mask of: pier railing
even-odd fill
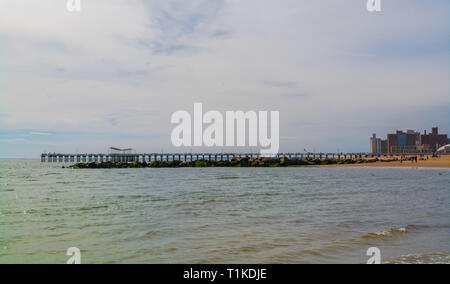
[[[105,162],[140,162],[163,161],[171,161],[178,160],[186,162],[188,161],[205,160],[224,161],[231,160],[235,158],[246,158],[253,159],[261,157],[262,155],[258,153],[147,153],[125,154],[98,154],[74,154],[52,153],[43,153],[41,156],[41,162],[78,163]],[[299,159],[348,159],[381,157],[386,155],[371,154],[369,153],[280,153],[274,156],[276,158]]]

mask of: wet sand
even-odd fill
[[[419,167],[442,168],[450,168],[450,155],[443,155],[436,158],[429,156],[425,156],[423,161],[419,156],[417,163],[410,161],[405,161],[401,162],[401,157],[399,156],[393,157],[398,159],[398,161],[385,161],[392,158],[379,158],[379,161],[373,163],[353,164],[331,165],[329,166],[334,166],[357,167]]]

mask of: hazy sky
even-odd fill
[[[441,132],[450,133],[449,51],[450,47],[449,0],[382,0],[382,13],[368,13],[365,0],[280,0],[276,1],[250,0],[219,1],[215,0],[140,1],[136,0],[82,0],[82,12],[68,13],[65,0],[0,0],[0,157],[38,157],[42,151],[69,152],[105,152],[109,146],[132,147],[139,151],[178,151],[171,146],[170,134],[174,126],[170,122],[170,116],[177,110],[193,111],[194,102],[202,102],[204,110],[253,110],[280,111],[280,151],[369,151],[369,135],[375,132],[381,135],[400,129],[422,130],[439,125]]]

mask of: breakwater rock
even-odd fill
[[[133,163],[117,162],[103,162],[81,163],[77,163],[69,167],[71,168],[78,169],[97,169],[120,168],[183,168],[190,167],[194,168],[211,167],[278,167],[301,166],[314,166],[329,165],[352,164],[371,163],[377,160],[359,159],[336,160],[328,159],[292,159],[292,160],[285,158],[259,158],[257,159],[234,159],[230,161],[201,160],[191,161],[183,161],[179,160],[171,161],[134,162]]]

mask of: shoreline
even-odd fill
[[[379,163],[365,164],[353,164],[331,165],[322,165],[324,166],[319,165],[316,167],[356,167],[375,168],[426,168],[445,169],[449,169],[450,165],[423,165],[409,164],[389,163],[377,162]]]
[[[370,167],[386,167],[409,168],[411,167],[416,168],[450,168],[450,155],[441,155],[443,156],[435,157],[427,156],[422,159],[418,158],[417,163],[410,161],[405,161],[401,162],[401,157],[397,156],[398,161],[390,161],[388,162],[382,159],[376,162],[369,164],[361,164],[357,165],[351,164],[345,164],[340,166],[351,167],[355,166]]]

